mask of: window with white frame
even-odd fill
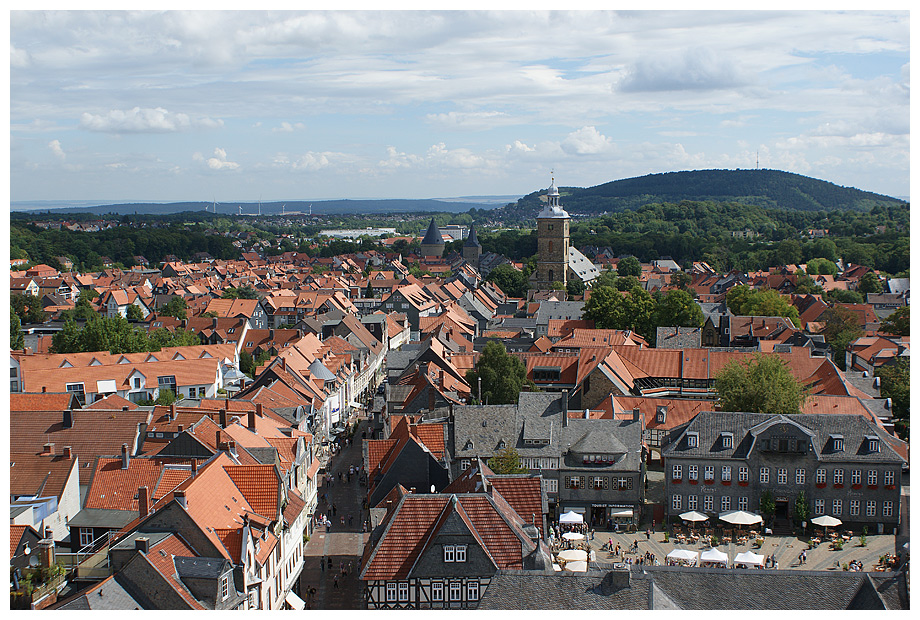
[[[731,449],[733,446],[733,435],[730,433],[722,433],[721,437],[722,449]]]
[[[543,479],[545,489],[547,493],[558,493],[558,480],[554,479]]]
[[[67,392],[75,395],[80,403],[82,405],[86,404],[85,392],[83,383],[68,383],[65,388]]]
[[[739,482],[749,482],[749,470],[747,466],[740,466],[739,469],[738,478]]]
[[[842,514],[842,500],[838,499],[834,499],[832,503],[832,515],[838,516]]]
[[[79,534],[80,546],[82,547],[93,544],[93,528],[79,528]]]
[[[460,463],[460,467],[461,471],[465,471],[466,470],[470,467],[470,463],[469,459],[462,459]]]
[[[466,558],[467,546],[465,545],[455,545],[456,558],[456,562],[466,562]]]
[[[769,474],[769,467],[762,467],[760,470],[760,483],[764,484],[769,482],[770,475]]]
[[[867,475],[867,484],[871,486],[877,485],[878,481],[877,470],[868,470]]]
[[[681,510],[681,498],[682,496],[678,494],[674,494],[672,497],[672,510]]]
[[[876,517],[876,501],[872,500],[866,500],[866,511],[865,513],[867,517]]]
[[[220,587],[221,585],[221,600],[226,600],[229,596],[229,574],[224,574],[221,578]]]
[[[409,584],[406,582],[399,582],[398,585],[398,602],[407,602],[409,599]]]
[[[838,452],[843,451],[844,447],[844,441],[842,437],[834,437],[833,440],[833,451]]]
[[[711,512],[713,511],[714,500],[712,495],[705,495],[703,499],[703,503],[704,511]]]
[[[437,601],[439,602],[444,600],[444,586],[443,582],[438,581],[434,581],[431,585],[431,595],[432,601]]]
[[[479,587],[480,585],[478,581],[468,581],[467,584],[467,601],[478,601],[479,597]]]
[[[714,466],[710,465],[704,466],[704,479],[708,481],[714,480]]]
[[[597,490],[608,489],[608,481],[607,477],[596,476],[592,478],[592,483],[593,489]]]
[[[397,583],[386,583],[386,602],[396,602],[397,598]]]
[[[732,468],[729,464],[721,467],[721,481],[731,481],[732,477]]]
[[[883,506],[882,515],[886,517],[891,517],[893,514],[893,501],[884,501]]]
[[[844,483],[844,469],[834,469],[834,483],[835,485]]]
[[[566,488],[578,489],[584,487],[584,476],[565,476],[565,483]]]
[[[860,508],[860,500],[851,500],[850,505],[850,516],[858,516]]]
[[[870,437],[868,443],[868,448],[869,452],[875,453],[880,452],[879,440],[878,438]]]
[[[851,484],[861,484],[861,470],[853,469],[851,475]]]
[[[682,466],[677,464],[672,466],[672,479],[677,480],[682,479]]]
[[[815,500],[814,504],[815,508],[815,512],[818,516],[825,514],[825,500],[820,498]]]
[[[694,495],[688,496],[688,501],[687,506],[688,510],[696,510],[698,506],[698,496]]]
[[[785,485],[787,482],[787,470],[784,468],[777,468],[777,484],[781,484]]]
[[[449,585],[449,601],[460,601],[462,598],[462,583],[458,581],[452,581]]]
[[[821,468],[816,470],[816,475],[815,482],[818,484],[826,484],[826,476],[827,472],[826,469]]]
[[[688,465],[688,480],[698,480],[698,465]]]
[[[698,433],[688,433],[687,435],[688,447],[698,447]]]
[[[804,485],[806,482],[806,474],[804,468],[797,468],[795,472],[795,483],[798,485]]]
[[[738,509],[742,511],[748,511],[748,496],[740,496],[738,499]]]
[[[895,481],[895,473],[892,469],[884,472],[884,484],[887,486],[894,485]]]
[[[135,377],[133,380],[133,385],[134,389],[139,389],[143,387],[142,384],[142,379],[139,377]]]
[[[444,563],[451,563],[456,561],[456,554],[454,545],[444,545]]]
[[[721,496],[721,511],[727,511],[731,510],[731,496]]]

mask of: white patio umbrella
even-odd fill
[[[571,561],[566,564],[564,570],[574,572],[586,572],[588,567],[587,561]]]
[[[726,511],[719,514],[719,519],[728,523],[735,525],[752,525],[756,523],[761,523],[763,520],[761,516],[750,512],[738,510],[739,511]]]
[[[562,571],[562,569],[558,564],[554,563],[553,564],[553,570],[556,571]]]
[[[588,556],[586,551],[582,550],[571,549],[562,551],[558,554],[558,558],[565,560],[566,562],[579,561],[587,561]]]
[[[710,549],[700,553],[700,562],[707,562],[720,563],[727,567],[728,559],[728,555],[716,549]]]
[[[675,549],[667,555],[667,559],[674,560],[680,560],[689,561],[696,565],[699,558],[699,554],[700,553],[685,549]]]
[[[562,538],[569,540],[581,540],[585,538],[585,535],[580,533],[574,532],[567,532],[562,534]]]
[[[841,525],[842,521],[834,517],[826,515],[822,515],[811,519],[811,522],[816,525],[826,527],[833,527]]]
[[[560,516],[560,523],[569,524],[577,524],[584,523],[584,520],[581,514],[573,511],[570,511]]]
[[[734,564],[742,564],[750,566],[763,566],[765,556],[753,553],[752,551],[746,551],[743,553],[738,553],[734,559]]]
[[[708,520],[709,517],[707,515],[694,511],[690,511],[685,513],[680,514],[679,517],[683,520],[694,522],[699,522]]]

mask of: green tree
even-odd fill
[[[232,287],[224,290],[221,298],[228,299],[259,299],[259,293],[250,285],[246,285],[241,287]]]
[[[733,313],[740,316],[765,316],[788,317],[796,327],[801,327],[798,311],[788,300],[773,289],[768,289],[756,291],[747,285],[741,285],[731,288],[726,295],[726,302]]]
[[[891,364],[887,364],[875,370],[875,376],[880,377],[880,393],[883,398],[891,398],[892,404],[892,414],[895,420],[895,430],[904,441],[909,439],[910,374],[909,361],[902,358]]]
[[[819,258],[810,259],[806,264],[807,273],[811,275],[835,275],[837,272],[837,267],[835,263],[825,258]]]
[[[550,285],[550,290],[565,290],[566,286],[560,281],[553,281]]]
[[[760,500],[760,508],[761,514],[769,520],[775,516],[775,511],[776,507],[775,500],[771,491],[767,490],[762,492]]]
[[[628,256],[619,260],[617,264],[617,271],[618,275],[623,276],[631,275],[637,278],[641,276],[641,264],[637,258],[633,256]]]
[[[830,345],[833,351],[833,358],[836,365],[841,369],[846,369],[846,350],[849,344],[864,334],[862,326],[856,313],[844,308],[835,306],[827,309],[820,317],[824,324],[822,332],[826,342]]]
[[[658,301],[656,313],[656,326],[701,327],[705,321],[700,305],[695,301],[690,293],[684,290],[672,289]]]
[[[488,466],[495,474],[514,474],[529,473],[528,469],[521,466],[520,456],[514,447],[506,447],[498,452],[497,454],[488,460]]]
[[[654,300],[648,292],[639,287],[635,287],[624,293],[608,287],[604,286],[593,290],[591,297],[585,305],[583,318],[587,320],[594,320],[596,328],[630,330],[637,332],[650,342],[654,342],[657,306]]]
[[[799,413],[807,394],[807,388],[795,378],[785,362],[780,357],[759,355],[742,363],[733,361],[724,366],[715,378],[715,389],[719,396],[719,402],[723,411],[794,415]]]
[[[799,491],[796,497],[793,509],[793,514],[795,525],[800,525],[804,522],[807,523],[809,519],[810,513],[809,503],[805,495],[804,491]]]
[[[126,308],[126,318],[130,321],[140,321],[144,319],[143,314],[140,308],[137,305],[131,304]]]
[[[595,289],[603,286],[607,286],[615,289],[617,285],[618,276],[616,272],[611,270],[604,270],[592,283],[592,288]]]
[[[255,362],[253,357],[248,351],[241,351],[239,356],[241,373],[242,372],[254,379],[253,373],[255,368]]]
[[[177,295],[172,298],[159,310],[158,314],[161,316],[170,316],[181,320],[187,318],[187,310],[188,306],[186,300],[182,297]]]
[[[88,297],[81,293],[73,309],[62,312],[61,316],[65,321],[69,319],[74,320],[78,319],[91,320],[101,317],[91,304]]]
[[[526,296],[529,285],[527,276],[522,272],[518,270],[510,264],[502,264],[491,271],[486,279],[494,284],[509,297],[522,298]]]
[[[579,278],[571,278],[567,283],[566,287],[567,295],[571,297],[583,295],[586,289],[584,282]]]
[[[828,300],[835,302],[853,304],[860,304],[864,301],[862,296],[857,291],[847,290],[833,289],[822,294],[826,301]]]
[[[870,293],[877,294],[882,292],[882,284],[877,274],[871,271],[865,274],[859,279],[858,290],[865,296]]]
[[[692,281],[692,276],[684,271],[679,271],[672,274],[671,279],[671,284],[680,290],[687,289],[690,285]]]
[[[486,344],[474,369],[468,370],[466,378],[480,402],[486,402],[490,404],[516,404],[518,400],[518,395],[525,384],[533,385],[527,378],[526,365],[518,358],[509,354],[501,343],[493,340]],[[479,394],[479,379],[481,379],[482,394]]]
[[[21,323],[19,317],[11,305],[10,334],[10,348],[14,350],[22,349],[24,346],[24,338],[21,327]]]
[[[890,315],[880,324],[879,331],[883,333],[904,336],[909,336],[910,330],[910,306],[905,306],[900,308]]]
[[[23,324],[28,324],[43,323],[45,319],[45,314],[40,299],[32,295],[24,294],[25,295],[14,294],[10,296],[10,302],[13,309],[16,313]]]

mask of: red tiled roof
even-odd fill
[[[10,393],[10,411],[51,411],[55,410],[76,409],[80,408],[79,402],[73,394],[69,393]]]
[[[278,486],[281,482],[274,465],[233,465],[223,467],[228,475],[243,494],[255,512],[271,520],[275,519],[278,514],[279,498]]]

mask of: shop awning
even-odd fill
[[[633,509],[617,509],[611,513],[611,517],[633,517]]]
[[[292,590],[285,598],[286,603],[294,610],[303,610],[305,607],[305,602],[296,594]]]

